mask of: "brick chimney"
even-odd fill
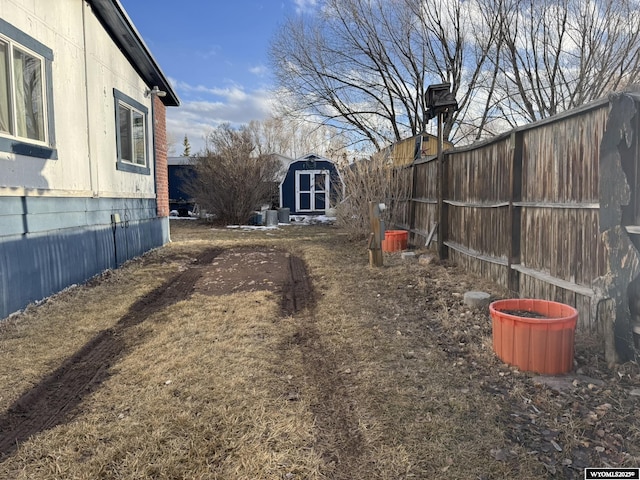
[[[166,218],[169,214],[168,171],[167,160],[166,110],[166,107],[158,96],[154,95],[153,101],[154,123],[155,172],[157,207],[157,216]]]

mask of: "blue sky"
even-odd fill
[[[274,85],[268,62],[269,41],[287,16],[313,10],[318,2],[314,0],[152,0],[120,0],[138,31],[165,74],[172,83],[181,101],[181,106],[167,110],[167,130],[176,143],[174,155],[182,154],[182,139],[187,133],[194,154],[202,147],[204,135],[213,127],[223,122],[238,124],[266,118],[272,110],[269,89]]]

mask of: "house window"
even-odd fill
[[[118,90],[114,90],[116,118],[117,169],[133,173],[150,174],[148,158],[149,145],[147,131],[147,120],[148,108]]]
[[[54,147],[54,135],[51,66],[53,59],[52,50],[0,18],[0,151],[9,152],[43,158],[58,158]]]

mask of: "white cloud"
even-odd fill
[[[222,50],[222,47],[219,45],[212,45],[206,50],[198,50],[195,52],[196,56],[207,60],[218,56]]]
[[[171,138],[182,140],[187,134],[194,154],[204,147],[204,138],[211,129],[223,123],[230,123],[234,125],[245,124],[252,120],[262,120],[268,118],[274,110],[274,100],[271,92],[263,89],[248,91],[237,85],[223,88],[200,85],[192,85],[182,81],[171,79],[172,85],[182,99],[180,108],[167,108],[167,130]],[[182,150],[179,144],[176,149]]]
[[[229,101],[242,101],[247,98],[247,94],[241,86],[234,86],[222,88],[216,87],[209,87],[202,85],[192,85],[185,82],[172,80],[172,84],[179,92],[188,94],[186,95],[191,97],[191,94],[204,94],[215,97],[219,97]]]
[[[294,4],[296,9],[296,13],[300,14],[303,13],[310,13],[316,10],[318,4],[318,0],[294,0]]]
[[[263,76],[267,73],[268,69],[266,66],[262,65],[257,65],[251,68],[250,67],[249,72],[257,76],[263,77],[261,76]]]

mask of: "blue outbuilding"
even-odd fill
[[[309,154],[290,162],[285,174],[279,186],[280,194],[280,208],[290,208],[290,213],[294,215],[325,215],[329,208],[335,207],[344,192],[344,182],[336,165],[332,160],[313,154]]]
[[[196,174],[191,158],[187,157],[169,157],[167,160],[168,174],[169,206],[171,211],[177,211],[180,216],[188,216],[188,212],[193,211],[195,204],[193,199],[188,192],[187,184]]]

